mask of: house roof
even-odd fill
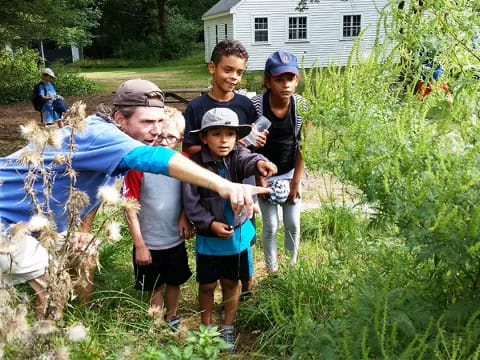
[[[243,0],[220,0],[212,7],[206,12],[203,14],[202,18],[205,17],[213,15],[218,13],[225,12],[229,10],[238,3]]]

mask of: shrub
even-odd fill
[[[30,100],[34,85],[39,82],[39,74],[38,65],[41,60],[36,51],[25,49],[21,49],[16,52],[14,56],[7,51],[0,51],[0,103],[11,103],[21,101],[26,101]]]

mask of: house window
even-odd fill
[[[215,35],[216,43],[217,45],[219,41],[218,40],[218,25],[215,25]]]
[[[227,39],[228,37],[228,24],[225,24],[224,27],[224,38]]]
[[[254,19],[254,41],[257,42],[267,42],[269,41],[268,36],[268,18],[266,17],[258,17]]]
[[[289,17],[288,20],[288,40],[307,40],[307,17],[305,16],[299,16],[297,17]]]
[[[361,30],[361,15],[344,15],[343,18],[343,37],[345,38],[354,37],[358,36]]]

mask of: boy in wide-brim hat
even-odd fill
[[[252,273],[252,259],[250,243],[255,234],[255,229],[252,223],[243,213],[235,217],[230,206],[211,190],[188,184],[183,184],[184,208],[187,216],[195,225],[197,232],[196,240],[197,278],[199,285],[199,300],[202,324],[210,326],[214,300],[214,291],[219,279],[222,288],[225,314],[221,330],[222,338],[234,348],[235,342],[234,322],[237,308],[241,279],[249,278]],[[251,130],[250,125],[239,125],[238,115],[232,110],[227,108],[213,108],[206,112],[202,119],[201,128],[190,132],[199,136],[202,150],[191,157],[193,161],[228,180],[239,183],[249,176],[256,175],[270,176],[276,173],[276,166],[261,155],[254,153],[236,143],[238,139],[247,135]]]

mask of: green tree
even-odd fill
[[[4,1],[0,7],[0,44],[11,43],[15,45],[22,45],[30,40],[39,39],[45,39],[54,40],[63,45],[71,44],[84,45],[89,43],[91,38],[90,30],[96,26],[101,15],[100,9],[95,4],[98,2],[94,0],[72,0],[68,1],[60,0],[19,0],[15,1]]]
[[[136,57],[142,59],[149,59],[170,58],[180,55],[192,49],[199,38],[202,28],[201,15],[214,4],[217,0],[201,0],[194,2],[175,0],[104,0],[101,4],[102,16],[99,27],[94,32],[94,44],[87,52],[90,56],[103,58],[108,57]]]

